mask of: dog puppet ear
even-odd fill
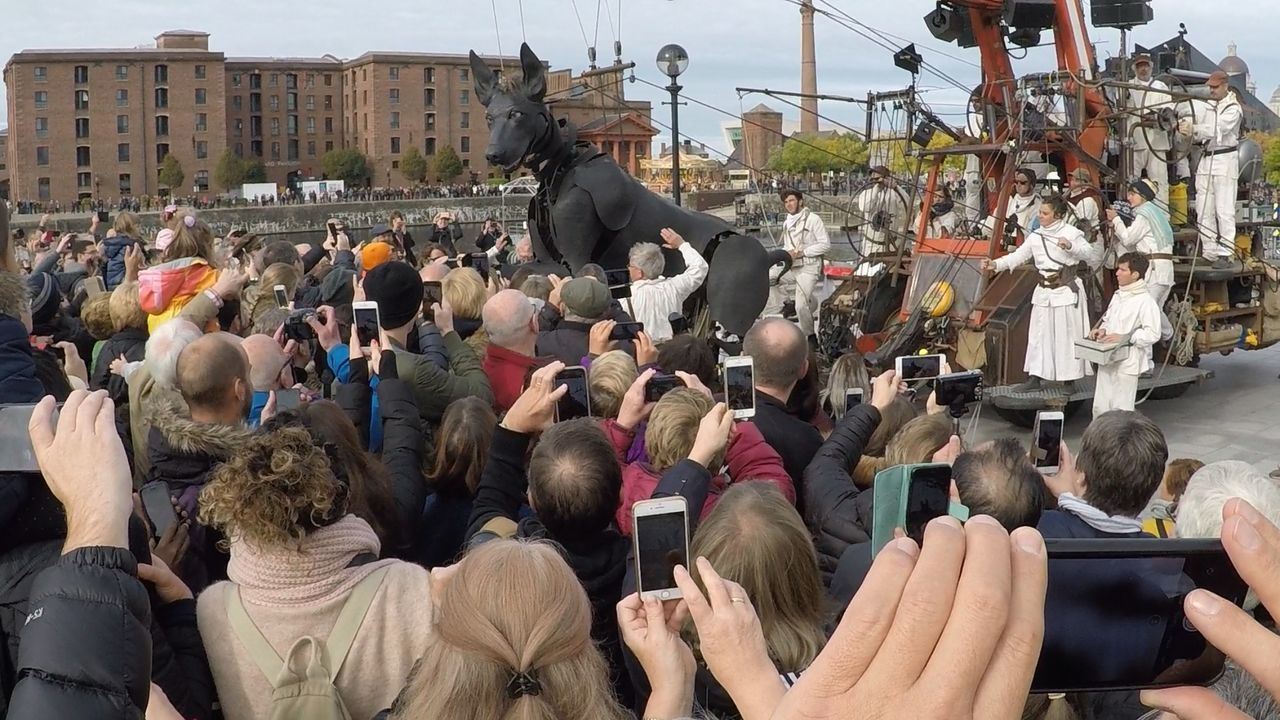
[[[520,50],[521,63],[523,72],[523,79],[524,93],[527,98],[535,102],[542,102],[546,93],[546,68],[542,61],[536,56],[527,43],[523,43]]]
[[[473,50],[470,54],[470,63],[474,85],[480,103],[484,106],[488,106],[495,92],[498,81],[498,77],[484,60]]]

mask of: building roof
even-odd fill
[[[768,114],[779,115],[782,114],[763,103],[761,103],[743,114]]]
[[[321,65],[328,66],[334,69],[340,69],[344,61],[331,55],[320,57],[227,57],[225,61],[227,65]]]
[[[376,62],[397,62],[432,63],[436,62],[465,64],[469,62],[469,54],[453,53],[434,53],[383,51],[369,51],[355,58],[346,61],[346,66],[353,66]],[[511,63],[513,67],[520,68],[520,58],[511,56],[481,55],[480,58],[491,64]]]
[[[1243,59],[1236,55],[1229,55],[1217,64],[1221,69],[1229,75],[1249,75],[1249,68],[1247,64]]]
[[[607,131],[627,121],[635,123],[653,135],[657,135],[657,130],[641,116],[635,113],[611,113],[594,119],[578,127],[579,133],[598,133]]]
[[[210,37],[209,33],[201,31],[182,29],[171,30],[164,31],[158,35],[160,36],[175,36],[198,37]]]
[[[1273,93],[1271,97],[1271,102],[1276,102],[1280,101],[1280,87],[1277,88]]]

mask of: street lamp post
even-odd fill
[[[673,199],[676,205],[681,205],[680,168],[680,140],[678,120],[679,94],[683,87],[678,84],[678,78],[688,67],[689,57],[685,49],[676,44],[668,44],[661,48],[656,58],[658,69],[669,77],[671,83],[665,88],[671,93],[672,123],[672,189]]]

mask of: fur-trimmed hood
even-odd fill
[[[254,432],[245,425],[230,426],[193,421],[181,407],[162,396],[153,396],[157,399],[145,411],[145,416],[152,430],[148,445],[152,463],[163,462],[164,456],[175,457],[203,457],[215,462],[229,458]],[[152,474],[155,479],[174,480],[164,476],[153,469]]]

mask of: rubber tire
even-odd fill
[[[1016,426],[1031,430],[1034,426],[1037,410],[1012,409],[1002,408],[993,404],[991,406],[999,417]],[[1078,413],[1087,401],[1074,401],[1068,403],[1063,410],[1065,419],[1069,420]]]
[[[1154,400],[1165,400],[1178,398],[1187,392],[1187,391],[1194,383],[1190,382],[1164,386],[1152,389],[1148,398]]]

